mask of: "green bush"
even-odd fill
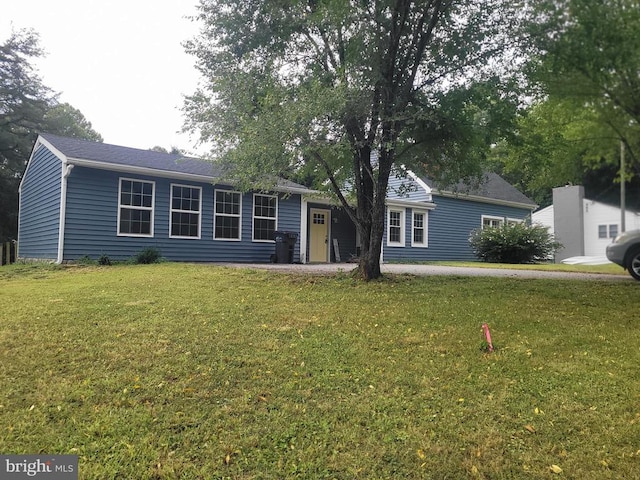
[[[107,266],[112,265],[112,263],[108,255],[104,254],[102,254],[98,259],[98,264],[102,266]]]
[[[161,254],[160,250],[154,247],[148,247],[138,252],[134,257],[134,263],[139,264],[149,264],[156,263],[160,262],[161,258]]]
[[[554,240],[553,236],[549,233],[548,228],[540,225],[528,225],[523,222],[510,225],[505,224],[499,227],[494,227],[475,230],[471,233],[469,241],[474,254],[482,261],[494,263],[508,263],[512,264],[535,263],[548,261],[562,245]]]

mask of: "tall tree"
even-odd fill
[[[0,45],[0,193],[0,240],[4,241],[15,237],[17,222],[17,190],[27,157],[35,139],[34,132],[42,128],[42,120],[50,104],[54,99],[53,93],[45,87],[35,73],[29,60],[42,55],[37,35],[30,31],[19,31],[12,34],[4,44]]]
[[[276,177],[302,171],[317,178],[316,186],[327,185],[356,224],[361,240],[359,274],[366,279],[379,278],[386,196],[389,177],[397,163],[434,176],[458,177],[476,174],[491,132],[514,110],[512,105],[502,108],[510,98],[507,89],[498,90],[505,63],[494,60],[513,50],[513,27],[522,17],[514,0],[378,0],[370,2],[355,0],[200,0],[198,19],[203,23],[202,35],[187,44],[187,50],[195,55],[205,84],[184,103],[188,130],[199,131],[203,141],[214,143],[213,158],[230,164],[229,174],[239,185],[269,188]]]
[[[44,85],[31,64],[32,60],[40,57],[43,53],[39,45],[38,34],[29,30],[20,30],[11,34],[4,44],[0,44],[0,242],[17,238],[18,186],[38,132],[47,132],[101,141],[101,137],[92,129],[90,124],[78,110],[67,104],[59,104],[53,91]]]
[[[539,88],[535,104],[520,122],[520,135],[507,153],[506,169],[518,175],[529,172],[528,189],[535,191],[560,185],[568,181],[585,182],[594,170],[601,172],[611,166],[618,167],[620,160],[620,143],[624,143],[628,164],[625,176],[640,175],[640,34],[640,4],[635,0],[541,0],[535,3],[538,22],[532,22],[532,36],[538,49],[530,64],[530,78]]]
[[[497,144],[491,154],[494,169],[499,172],[510,182],[515,185],[542,206],[550,205],[552,188],[570,183],[575,184],[587,184],[592,171],[597,171],[599,176],[613,156],[616,160],[619,149],[619,139],[602,123],[597,112],[572,98],[552,97],[544,101],[533,105],[519,115],[515,134]],[[616,174],[615,170],[608,180],[612,181]],[[590,190],[589,194],[600,194]]]
[[[102,142],[103,138],[99,133],[94,130],[90,121],[83,115],[81,111],[67,103],[54,103],[46,112],[43,119],[47,132],[69,137],[81,138],[97,142]]]

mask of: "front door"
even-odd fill
[[[329,244],[329,228],[330,214],[329,210],[315,209],[311,208],[310,211],[310,217],[311,221],[310,226],[309,262],[328,262]]]

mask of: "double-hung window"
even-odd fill
[[[404,228],[404,209],[389,209],[387,219],[387,243],[391,246],[404,246],[405,241]]]
[[[183,185],[171,184],[170,237],[187,238],[200,238],[201,214],[201,205],[202,189],[199,187],[194,187]]]
[[[277,196],[261,194],[254,194],[253,201],[253,241],[273,241],[275,231],[277,227]]]
[[[154,196],[155,182],[143,181],[131,179],[121,178],[119,184],[118,230],[118,235],[133,236],[140,236],[153,237],[154,200]]]
[[[242,197],[240,192],[223,190],[215,190],[214,209],[214,239],[219,240],[241,240],[241,216],[242,206],[241,201]]]
[[[598,228],[598,238],[602,239],[606,239],[607,237],[607,225],[599,225]]]
[[[482,218],[482,228],[494,228],[501,227],[504,223],[504,217],[491,216],[487,216],[483,215]]]
[[[422,211],[413,211],[412,232],[412,247],[427,247],[428,244],[427,239],[427,213]]]
[[[613,238],[618,236],[618,224],[611,224],[609,225],[598,225],[598,238],[602,239]]]

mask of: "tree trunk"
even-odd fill
[[[373,201],[373,208],[366,211],[366,207],[357,206],[360,214],[364,215],[359,218],[367,218],[361,225],[360,237],[362,240],[359,265],[356,274],[360,278],[367,281],[376,279],[382,276],[380,264],[380,260],[382,249],[382,241],[384,226],[385,198],[379,198],[377,194]]]
[[[382,243],[382,235],[376,231],[383,228],[382,226],[371,229],[370,241],[362,246],[360,260],[356,275],[366,281],[378,279],[382,276],[380,263],[380,259]]]

